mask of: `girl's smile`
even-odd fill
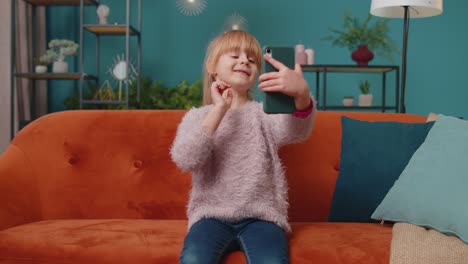
[[[244,69],[236,69],[238,70],[234,70],[234,72],[239,73],[246,74],[244,75],[250,76],[251,74],[250,70]]]

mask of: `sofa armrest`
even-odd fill
[[[0,157],[0,230],[26,223],[36,221],[41,219],[41,212],[39,194],[37,182],[30,163],[23,151],[18,147],[11,143]]]

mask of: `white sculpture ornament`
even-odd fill
[[[100,4],[97,9],[97,13],[99,20],[99,24],[108,24],[108,20],[107,19],[109,15],[110,11],[109,7],[106,5]]]
[[[130,85],[135,81],[138,76],[136,69],[134,65],[130,60],[128,67],[124,54],[121,55],[117,55],[114,59],[113,65],[108,69],[108,73],[117,81],[118,89],[118,100],[121,100],[122,96],[122,83],[127,83]]]

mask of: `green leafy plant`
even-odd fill
[[[365,81],[361,81],[359,85],[360,90],[362,94],[369,94],[370,92],[370,82],[366,80]]]
[[[347,47],[351,53],[356,50],[359,45],[367,45],[368,49],[390,61],[392,61],[392,56],[394,52],[399,53],[398,45],[390,38],[389,33],[388,19],[378,18],[376,22],[372,24],[370,23],[372,17],[370,14],[362,21],[357,17],[351,16],[350,12],[346,10],[343,21],[342,29],[330,29],[331,35],[326,36],[321,40],[331,41],[332,46]]]
[[[55,60],[55,56],[53,52],[49,50],[47,50],[46,53],[40,56],[35,58],[34,60],[34,64],[37,65],[42,65],[46,66],[51,63]]]
[[[344,96],[344,99],[354,99],[354,96]]]
[[[136,101],[137,95],[137,82],[132,82],[129,86],[129,104],[131,109],[188,109],[192,107],[197,107],[202,105],[202,81],[199,80],[191,84],[184,80],[173,87],[166,87],[159,82],[155,81],[148,77],[143,77],[141,80],[140,101]],[[118,92],[109,85],[105,85],[98,87],[92,82],[88,82],[88,88],[85,92],[83,98],[88,99],[104,101],[113,100],[117,100],[118,96]],[[77,90],[73,95],[65,99],[64,104],[69,109],[79,109],[79,95]],[[125,109],[125,105],[83,105],[85,109],[93,108],[94,109]]]
[[[149,78],[143,78],[141,81],[141,89],[140,102],[136,102],[136,82],[132,83],[130,91],[131,104],[135,106],[135,108],[142,109],[188,109],[192,107],[199,107],[202,103],[202,81],[200,80],[190,84],[184,79],[180,83],[173,87],[167,87],[158,82],[154,81]]]

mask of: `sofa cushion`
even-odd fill
[[[140,263],[177,263],[187,226],[187,221],[181,220],[132,220],[115,219],[111,220],[62,220],[35,222],[0,231],[0,262],[17,263]],[[293,232],[290,236],[290,263],[336,263],[387,264],[390,254],[391,232],[391,225],[352,223],[321,223],[291,222]],[[245,264],[245,258],[242,253],[236,252],[226,257],[225,264]]]
[[[453,236],[447,236],[435,230],[429,229],[406,223],[397,223],[393,226],[392,233],[390,264],[437,264],[441,263],[446,264],[464,264],[468,263],[468,245],[461,240]]]
[[[342,116],[342,140],[339,175],[336,184],[328,221],[337,222],[371,222],[371,215],[405,167],[411,157],[424,140],[433,123],[412,123],[414,124],[395,122],[372,122],[356,120]]]
[[[298,223],[292,224],[293,235],[290,239],[290,248],[291,264],[298,263],[309,263],[344,264],[348,263],[371,264],[388,264],[390,252],[391,234],[391,225],[382,225],[374,223],[333,223],[321,222],[319,223]]]
[[[466,203],[468,199],[468,193],[466,189],[468,185],[468,122],[454,117],[439,115],[432,129],[428,134],[426,140],[414,154],[409,163],[382,202],[373,213],[372,218],[386,220],[407,222],[417,225],[433,228],[443,233],[457,235],[468,244],[468,216]]]
[[[187,222],[183,220],[136,220],[124,219],[90,220],[78,219],[80,220],[58,220],[42,221],[18,226],[0,231],[0,263],[5,260],[12,260],[8,263],[137,263],[178,263],[178,257],[187,227]]]

